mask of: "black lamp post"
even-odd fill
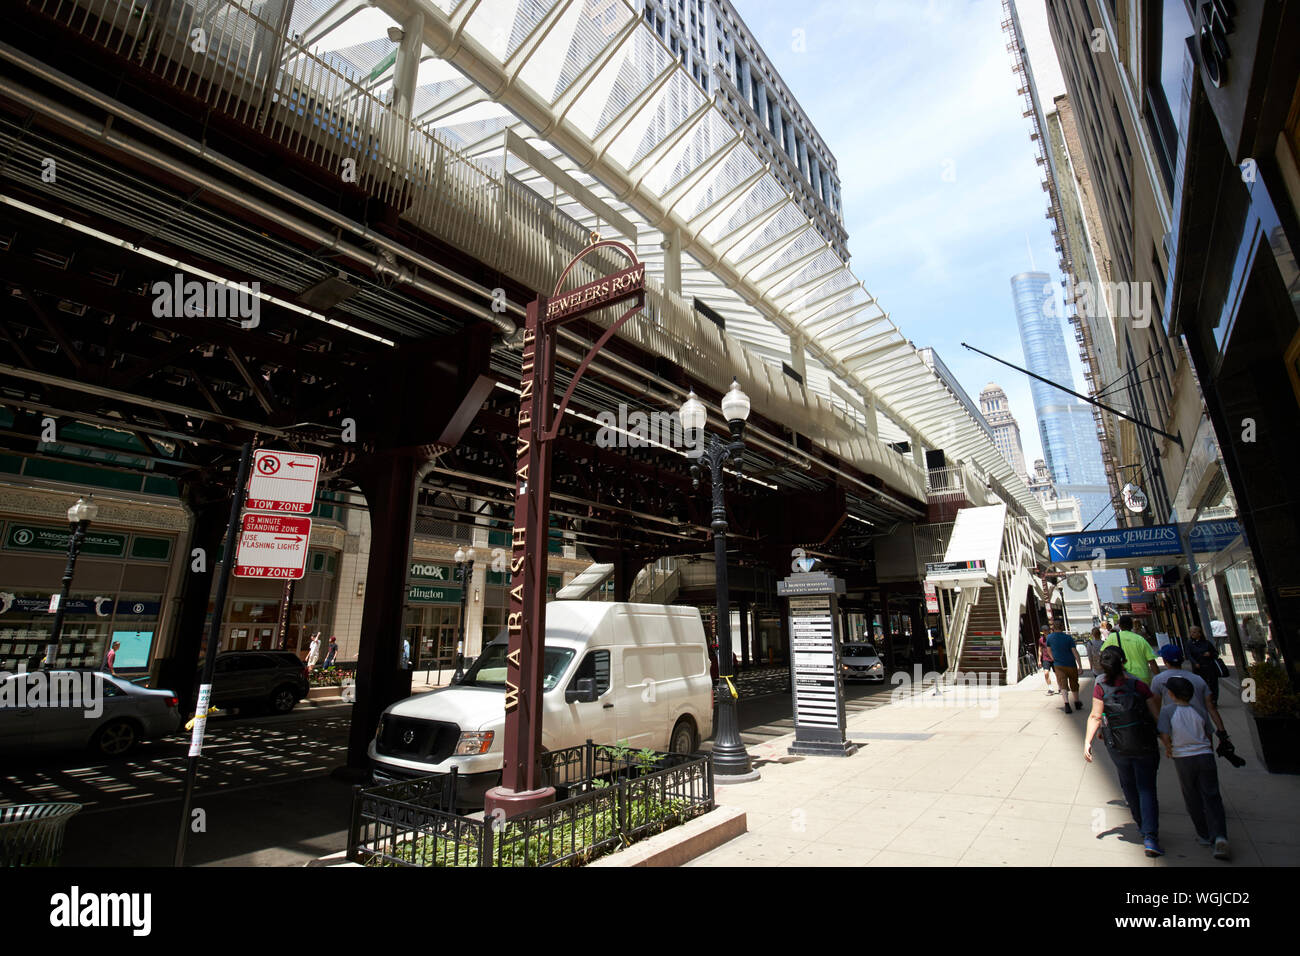
[[[712,504],[711,527],[714,536],[718,642],[719,646],[719,679],[715,687],[717,714],[714,737],[713,758],[715,773],[724,778],[754,779],[758,775],[739,735],[733,675],[727,560],[726,534],[728,529],[723,489],[723,466],[729,462],[740,465],[744,449],[743,432],[750,410],[750,400],[734,379],[733,384],[722,400],[722,412],[731,432],[731,441],[725,441],[704,431],[707,420],[707,410],[692,390],[679,412],[682,427],[690,434],[702,435],[704,445],[700,456],[707,465],[712,486]],[[702,470],[700,463],[691,466],[694,487],[698,489]]]
[[[52,628],[52,632],[46,655],[45,668],[49,669],[54,667],[74,573],[75,563],[85,536],[86,529],[97,516],[98,507],[93,501],[93,495],[80,498],[68,509],[67,514],[71,532],[69,541],[67,562],[62,580],[62,589]]]
[[[457,651],[456,669],[452,678],[452,683],[458,683],[464,678],[463,655],[466,626],[466,610],[468,587],[472,574],[475,551],[471,546],[468,550],[458,548],[454,556],[457,578],[462,590],[460,624]]]

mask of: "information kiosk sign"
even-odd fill
[[[778,582],[778,595],[787,598],[791,649],[791,667],[796,739],[789,749],[790,754],[848,756],[858,748],[845,737],[845,713],[840,672],[838,595],[845,592],[844,582],[823,572],[798,572]]]

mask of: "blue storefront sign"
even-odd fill
[[[1110,560],[1156,557],[1179,557],[1184,553],[1178,525],[1157,525],[1152,526],[1048,536],[1050,560],[1057,563],[1090,561],[1099,558]],[[1242,534],[1241,524],[1235,519],[1201,522],[1194,526],[1190,537],[1193,553],[1210,553],[1220,551]]]
[[[118,599],[116,611],[118,616],[134,616],[155,617],[159,615],[161,606],[159,601],[145,601],[134,599]]]
[[[70,598],[65,605],[65,615],[92,615],[103,618],[113,615],[115,605],[117,616],[158,617],[161,606],[160,602],[131,599],[120,599],[115,602],[112,597],[96,597],[92,599]],[[15,596],[9,595],[0,598],[0,613],[33,614],[49,613],[50,597]]]
[[[65,605],[65,614],[70,615],[93,614],[99,617],[109,617],[113,612],[113,599],[109,597],[98,597],[93,599],[70,598]],[[0,613],[11,612],[22,614],[32,614],[49,613],[50,597],[39,597],[18,596],[0,606]]]

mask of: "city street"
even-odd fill
[[[527,869],[541,882],[559,866],[1016,866],[1036,893],[1043,867],[1206,868],[1207,879],[1300,863],[1295,817],[1300,747],[1300,0],[813,0],[15,0],[0,46],[0,868],[138,867],[163,886],[177,853],[215,887],[246,868],[292,868],[302,886],[365,865],[374,880],[409,880],[411,868]],[[1030,909],[1007,879],[964,895],[970,928]],[[107,889],[82,911],[70,895],[50,927],[124,926]],[[1073,685],[1097,692],[1068,711],[1043,685]],[[198,753],[177,725],[212,716]],[[1079,737],[1092,725],[1098,760],[1082,766]],[[963,696],[989,690],[998,714]]]
[[[315,708],[302,707],[286,717],[217,718],[209,724],[193,807],[206,813],[206,832],[190,832],[187,863],[219,865],[290,865],[337,849],[345,840],[352,788],[329,777],[346,753],[350,705]],[[0,783],[0,802],[73,801],[84,807],[68,824],[62,864],[74,866],[170,866],[173,860],[187,760],[188,735],[144,744],[127,759],[93,763],[76,751],[6,759]]]
[[[190,832],[186,861],[192,865],[233,866],[293,866],[343,849],[352,800],[352,785],[330,775],[346,758],[351,705],[336,703],[301,705],[291,715],[217,718],[208,726],[194,807],[206,812],[206,832]],[[128,760],[90,762],[78,751],[7,758],[0,782],[0,804],[72,800],[84,808],[69,822],[61,864],[69,866],[170,866],[173,859],[189,737],[179,736],[142,745]],[[777,693],[741,701],[739,711],[745,744],[757,746],[792,730],[790,695]],[[863,712],[889,700],[887,684],[851,684],[846,699],[850,713]]]

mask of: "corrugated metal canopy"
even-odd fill
[[[412,118],[487,166],[510,173],[593,230],[603,228],[598,216],[503,146],[508,128],[638,226],[637,251],[651,270],[663,270],[662,241],[675,238],[682,251],[682,294],[705,302],[725,319],[726,332],[772,362],[792,362],[793,351],[804,351],[807,384],[865,426],[867,420],[831,389],[832,379],[863,398],[907,434],[989,475],[1038,526],[1046,525],[1044,509],[962,404],[947,389],[784,188],[772,171],[634,8],[622,0],[375,0],[376,10],[363,0],[298,0],[290,29],[372,78],[372,89],[381,96],[392,88],[394,43],[384,34],[389,26],[420,23],[425,41]]]

